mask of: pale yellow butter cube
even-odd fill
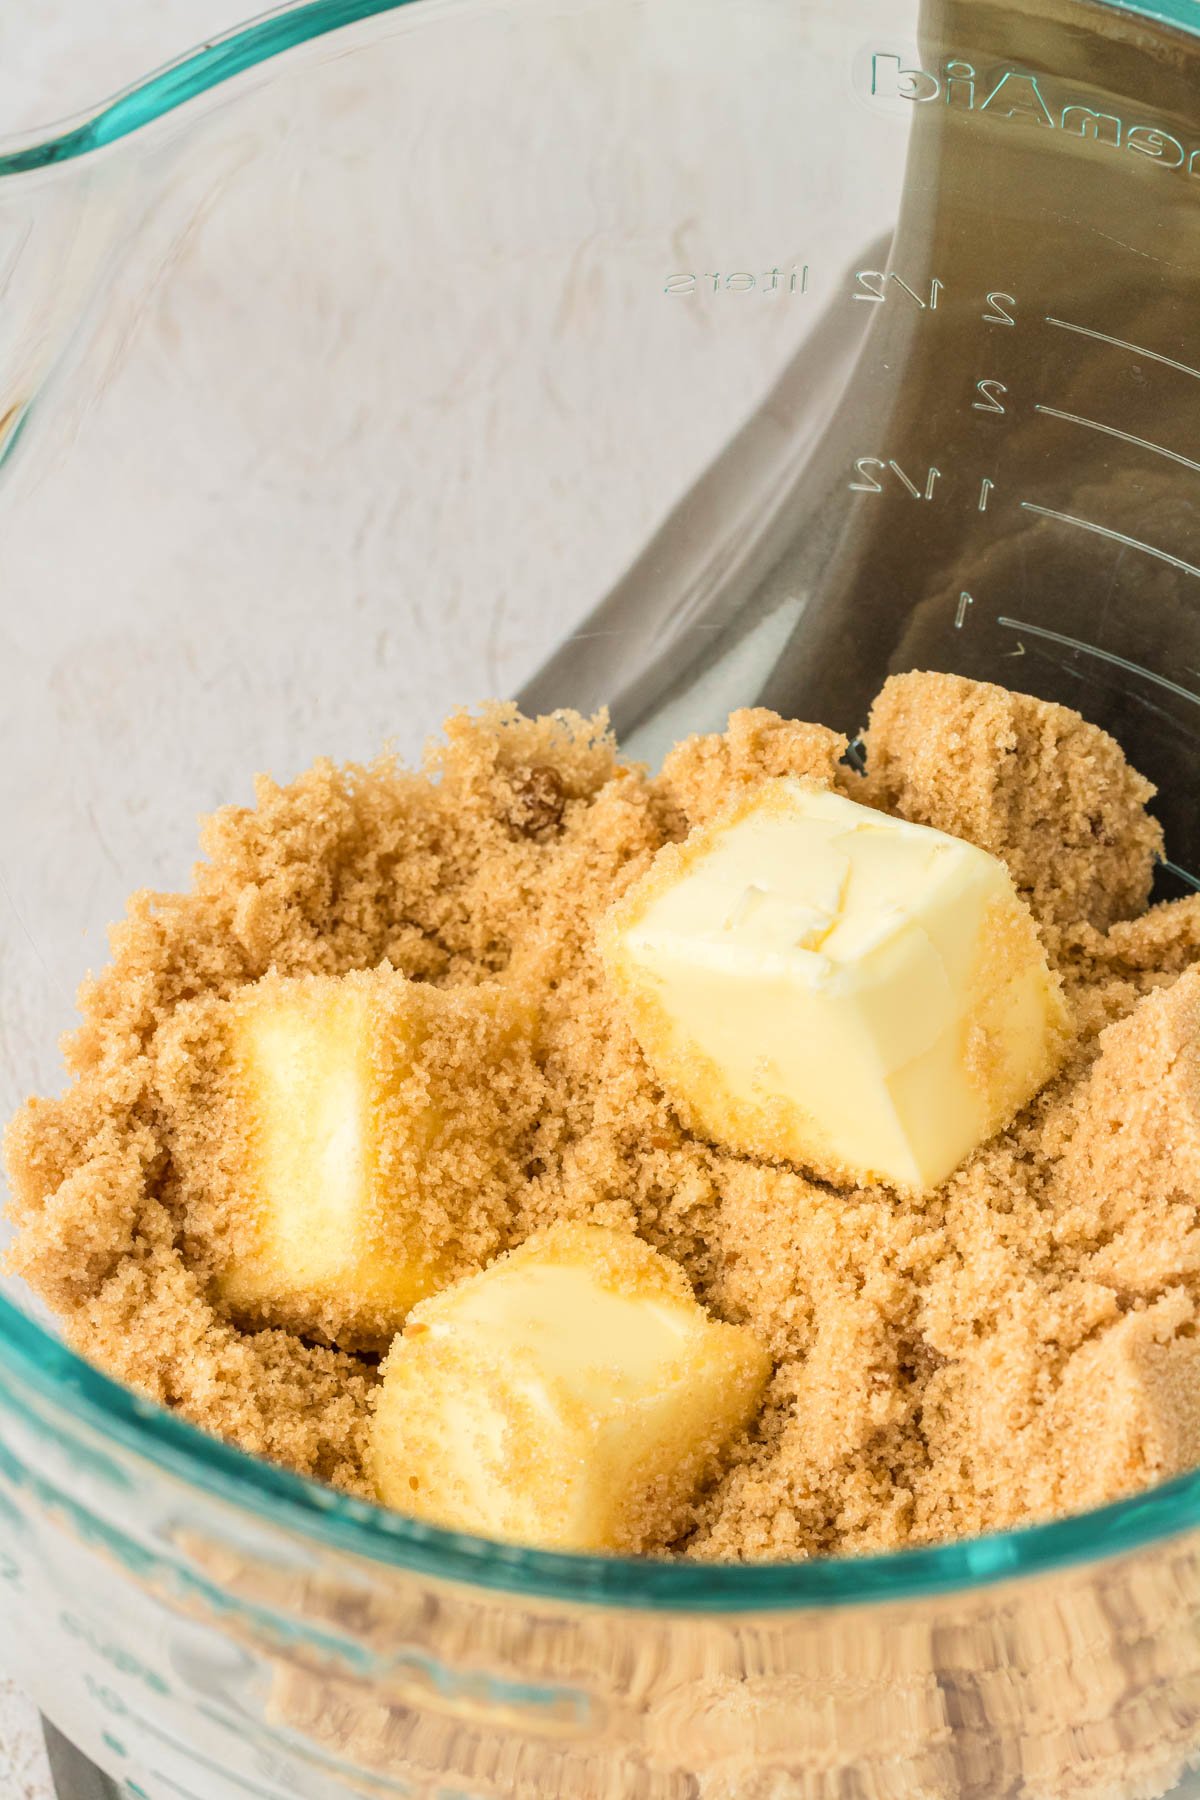
[[[223,1244],[217,1288],[229,1309],[250,1322],[275,1324],[355,1347],[386,1347],[416,1301],[495,1252],[499,1239],[487,1227],[502,1198],[503,1123],[519,1113],[521,1087],[531,1083],[528,1012],[498,987],[442,991],[385,970],[337,977],[266,978],[236,995],[226,1006],[220,1103],[234,1157],[235,1202]]]
[[[387,1359],[373,1427],[372,1460],[378,1495],[388,1505],[447,1527],[514,1542],[573,1550],[635,1550],[670,1536],[684,1521],[688,1503],[758,1407],[771,1364],[749,1330],[709,1320],[679,1269],[631,1234],[593,1226],[560,1225],[529,1240],[519,1250],[417,1306]]]
[[[644,1053],[689,1125],[731,1150],[792,1162],[840,1184],[882,1181],[911,1192],[939,1184],[980,1143],[1008,1123],[1061,1062],[1067,1032],[1065,1006],[1031,918],[1002,862],[960,839],[880,813],[797,779],[765,782],[719,819],[665,850],[608,917],[601,934],[605,962]]]

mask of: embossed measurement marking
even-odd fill
[[[895,461],[889,459],[888,466],[896,475],[914,498],[919,500],[921,496],[920,491]]]
[[[930,466],[926,475],[924,494],[895,460],[890,459],[885,463],[883,459],[872,457],[860,457],[855,460],[855,471],[861,479],[848,483],[850,491],[880,494],[884,492],[883,486],[871,472],[872,468],[882,471],[886,468],[891,470],[914,499],[932,500],[936,481],[940,478],[941,472],[936,466]]]
[[[229,1719],[205,1703],[198,1703],[197,1710],[199,1714],[226,1734],[253,1745],[270,1759],[277,1757],[281,1747],[280,1737],[268,1727],[256,1723],[244,1714]],[[354,1776],[356,1772],[344,1759],[317,1749],[311,1740],[306,1739],[304,1749],[305,1762],[319,1771],[336,1776]],[[388,1780],[377,1772],[372,1778],[371,1786],[372,1800],[385,1800],[386,1796],[397,1795],[403,1800],[411,1800],[411,1789],[406,1783]]]
[[[185,1787],[163,1771],[155,1769],[151,1771],[153,1778],[169,1788],[183,1800],[202,1800],[192,1790]]]
[[[968,608],[973,602],[973,597],[969,592],[964,590],[960,594],[955,617],[955,629],[962,629]]]
[[[999,397],[1008,393],[1007,385],[994,378],[976,380],[975,387],[984,398],[973,403],[973,410],[1000,415],[1005,415],[1006,408]]]
[[[277,1800],[274,1793],[210,1759],[193,1746],[175,1737],[144,1716],[134,1711],[119,1693],[96,1682],[92,1676],[85,1675],[84,1682],[92,1696],[111,1713],[127,1720],[132,1732],[139,1732],[156,1740],[174,1752],[183,1755],[194,1767],[206,1769],[222,1778],[224,1782],[259,1800]]]
[[[1200,879],[1177,864],[1164,857],[1160,857],[1159,861],[1162,867],[1183,881],[1195,891],[1200,892]]]
[[[886,283],[890,281],[896,283],[923,310],[936,311],[939,297],[945,286],[938,278],[931,279],[928,303],[919,293],[894,271],[887,271],[866,269],[857,271],[855,277],[859,290],[852,295],[853,300],[871,303],[884,303],[887,298]]]
[[[1200,380],[1200,370],[1168,356],[1126,340],[1122,340],[1097,330],[1066,321],[1047,314],[1044,321],[1050,325],[1098,340],[1168,366]]]
[[[1112,426],[1052,407],[1036,403],[1034,410],[1045,415],[1076,424],[1119,439],[1131,445],[1160,455],[1196,472],[1200,472],[1200,463],[1181,454]]]
[[[1187,701],[1200,705],[1200,695],[1185,688],[1169,678],[1119,655],[1092,644],[1049,629],[999,615],[997,623],[1001,626],[1056,643],[1083,653],[1145,679]]]
[[[1037,505],[1028,501],[1021,501],[1021,508],[1037,515],[1064,523],[1122,544],[1127,547],[1150,555],[1190,575],[1200,578],[1200,568],[1157,547],[1132,538],[1123,533],[1100,524]]]

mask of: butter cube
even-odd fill
[[[677,1267],[629,1233],[593,1226],[560,1225],[536,1236],[480,1274],[469,1277],[416,1307],[386,1362],[373,1425],[372,1463],[382,1502],[443,1526],[524,1544],[575,1550],[635,1551],[680,1529],[697,1486],[714,1473],[729,1441],[754,1415],[771,1368],[766,1352],[747,1329],[709,1320]]]
[[[532,1086],[526,1012],[498,987],[441,991],[388,970],[337,977],[265,978],[228,1001],[221,1092],[226,1140],[234,1146],[236,1211],[225,1237],[217,1290],[231,1311],[250,1322],[277,1325],[353,1347],[385,1349],[415,1301],[494,1254],[499,1240],[490,1218],[503,1204],[504,1129],[520,1111],[520,1094]]]
[[[981,1142],[1000,1129],[1057,1069],[1066,1039],[1066,1010],[1031,918],[1002,862],[962,840],[872,810],[794,778],[764,782],[715,821],[666,849],[606,919],[601,938],[606,965],[644,1054],[689,1126],[734,1151],[792,1162],[841,1185],[882,1181],[907,1192],[936,1186]]]

